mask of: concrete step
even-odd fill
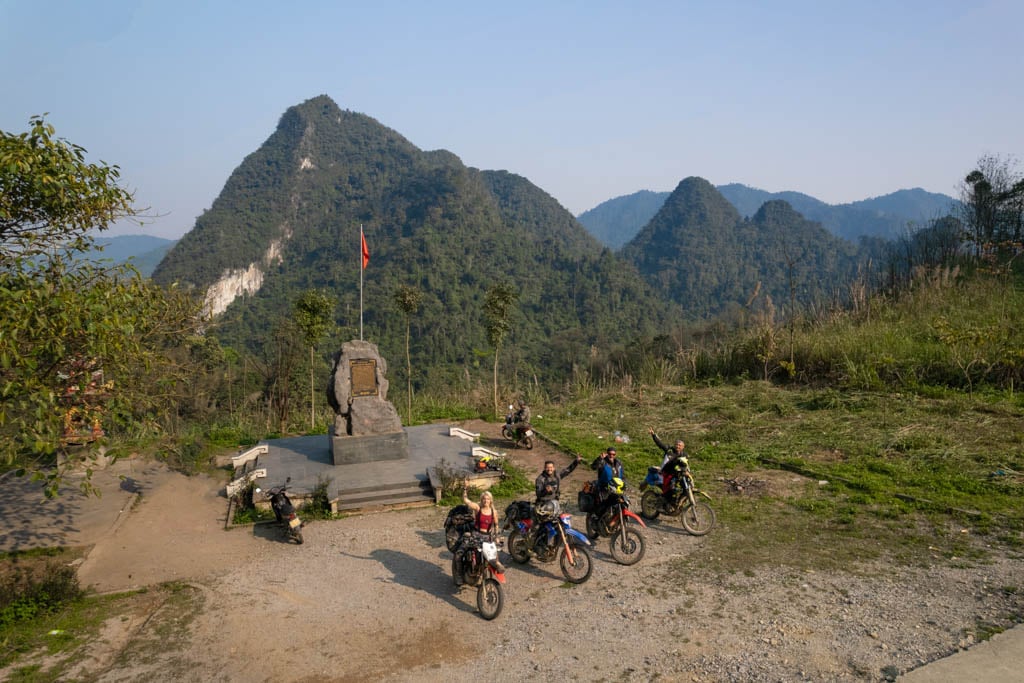
[[[371,507],[418,502],[434,502],[433,492],[427,481],[413,481],[401,483],[386,484],[339,491],[336,507],[337,511],[350,510]]]

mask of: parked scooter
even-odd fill
[[[530,423],[522,422],[514,422],[514,406],[510,405],[508,414],[506,414],[505,423],[502,428],[502,436],[514,442],[517,447],[522,447],[528,449],[533,449],[535,433]]]
[[[287,485],[292,478],[288,477],[284,485],[267,489],[266,494],[270,500],[277,522],[284,527],[286,538],[295,541],[298,545],[303,543],[302,529],[304,524],[298,516],[295,508],[287,494]],[[254,492],[261,492],[261,488],[255,487]]]

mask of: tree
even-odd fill
[[[1024,239],[1024,179],[1013,160],[990,155],[980,157],[976,169],[967,175],[961,189],[961,197],[963,205],[962,221],[979,255],[994,256],[1001,252],[1017,254],[1017,247]]]
[[[130,267],[111,268],[72,259],[75,252],[86,250],[92,244],[91,231],[106,229],[111,221],[134,214],[131,194],[117,186],[118,167],[86,164],[84,149],[53,137],[54,129],[38,117],[31,119],[31,132],[17,135],[0,131],[0,461],[46,482],[46,494],[56,494],[66,467],[96,456],[106,428],[151,424],[168,410],[161,397],[180,381],[182,368],[173,358],[175,349],[188,349],[200,323],[199,302],[176,290],[164,290],[143,279]]]
[[[332,325],[334,313],[337,304],[336,300],[324,293],[314,290],[306,290],[297,300],[294,306],[295,321],[310,352],[310,384],[311,396],[310,429],[315,428],[315,413],[314,350],[316,345]]]
[[[133,206],[133,194],[117,185],[120,175],[118,166],[85,163],[85,149],[53,136],[55,129],[40,116],[30,118],[30,132],[17,134],[0,131],[0,262],[16,257],[30,257],[61,248],[83,251],[91,244],[90,231],[106,229],[115,220],[138,215]]]
[[[493,397],[495,416],[499,415],[498,390],[498,371],[499,351],[502,341],[511,328],[512,305],[518,300],[518,292],[512,285],[505,283],[497,283],[487,290],[483,309],[485,318],[488,341],[494,349],[493,382]]]
[[[415,287],[407,285],[400,285],[395,294],[395,301],[405,316],[406,324],[405,345],[407,368],[407,423],[411,424],[412,420],[411,398],[412,394],[411,371],[410,340],[411,318],[418,310],[423,298],[423,292]]]

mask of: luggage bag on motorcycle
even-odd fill
[[[506,509],[506,518],[508,522],[514,522],[520,519],[525,519],[530,518],[532,507],[529,501],[513,501]]]
[[[474,512],[466,505],[462,504],[454,507],[449,512],[444,525],[445,531],[453,530],[460,535],[466,532],[472,531],[474,520]]]
[[[581,490],[578,494],[578,507],[581,512],[585,513],[592,512],[596,501],[594,492],[596,488],[593,482],[586,482]]]
[[[444,526],[446,544],[449,550],[454,550],[462,535],[473,530],[474,526],[475,516],[472,510],[466,505],[462,504],[454,507],[449,512],[445,521]]]

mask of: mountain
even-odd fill
[[[622,257],[634,265],[659,295],[681,306],[687,319],[702,319],[751,307],[758,300],[763,307],[769,296],[776,307],[789,303],[791,295],[799,304],[834,298],[856,269],[857,251],[853,245],[828,233],[820,224],[805,219],[787,203],[776,199],[763,204],[752,218],[744,218],[719,190],[702,178],[692,177],[682,180],[648,224],[619,252]]]
[[[81,257],[110,263],[116,265],[129,262],[145,277],[149,277],[166,254],[177,241],[146,235],[125,235],[111,237],[97,236],[94,241],[95,248],[80,255]]]
[[[152,277],[163,285],[174,282],[203,291],[212,312],[219,314],[215,333],[230,343],[256,348],[269,337],[277,319],[290,315],[292,302],[300,291],[316,287],[336,297],[341,338],[330,341],[336,346],[358,334],[360,321],[359,228],[364,229],[371,256],[364,277],[363,303],[366,338],[379,344],[386,358],[404,357],[405,319],[393,301],[399,286],[412,285],[424,292],[422,306],[411,318],[414,359],[430,381],[436,372],[459,378],[478,366],[489,348],[481,307],[486,292],[494,283],[507,282],[519,291],[519,303],[501,355],[520,376],[565,376],[597,346],[606,349],[655,330],[667,318],[667,305],[654,297],[635,269],[604,248],[558,202],[524,178],[504,171],[484,171],[464,166],[457,156],[444,150],[424,151],[367,115],[340,109],[328,96],[319,96],[286,110],[273,134],[231,174],[218,198],[162,261]]]
[[[951,197],[917,188],[841,205],[830,205],[806,194],[789,191],[773,193],[736,183],[716,187],[743,216],[753,216],[767,201],[782,200],[808,219],[819,222],[834,235],[853,241],[865,236],[892,239],[903,235],[909,224],[921,225],[956,211],[960,203]],[[611,199],[580,215],[578,219],[590,232],[607,246],[617,249],[631,239],[653,217],[670,193],[643,191]]]

